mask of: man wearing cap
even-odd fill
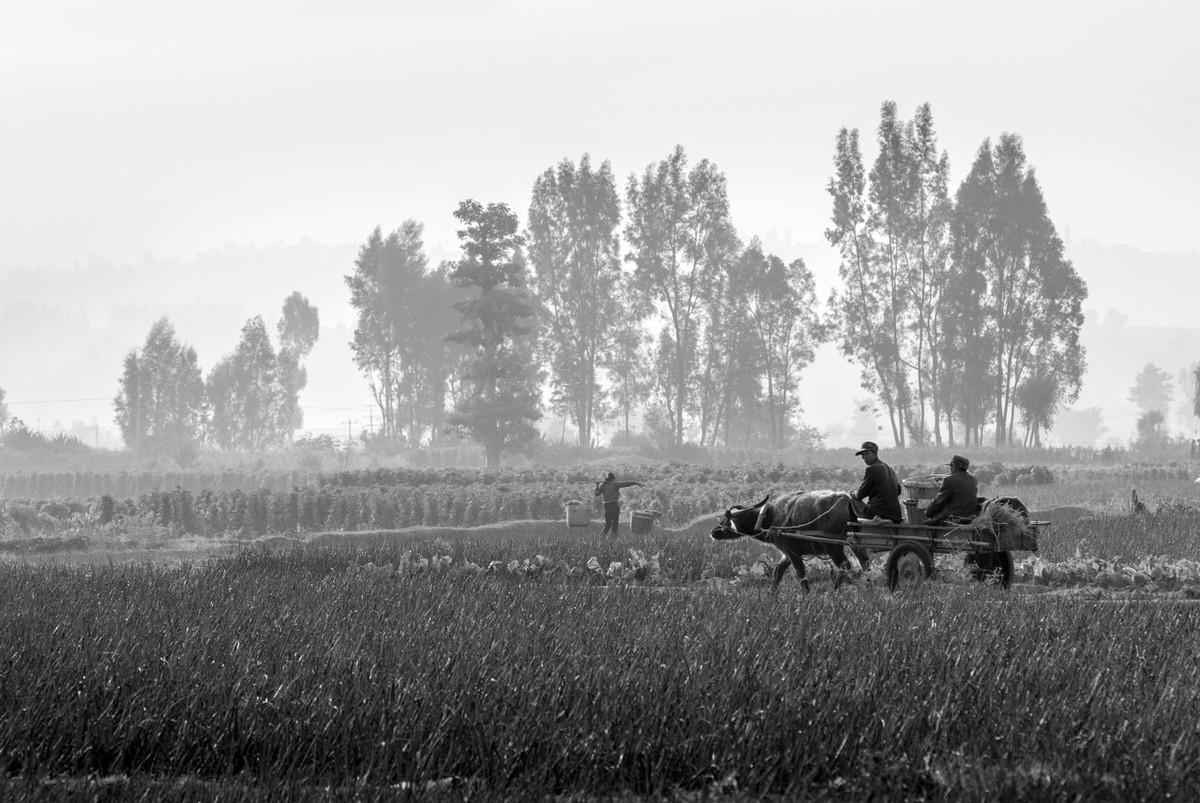
[[[943,523],[947,520],[963,522],[972,520],[979,511],[978,486],[975,477],[968,472],[969,460],[961,455],[954,455],[949,462],[951,472],[943,481],[939,493],[930,503],[925,511],[927,524]]]
[[[601,537],[611,532],[614,537],[618,534],[620,510],[620,490],[623,488],[643,485],[636,481],[617,481],[613,472],[609,472],[604,480],[595,484],[594,496],[603,497],[605,524],[601,533]]]
[[[866,466],[864,478],[854,498],[859,501],[870,499],[864,511],[855,511],[862,518],[886,519],[896,523],[902,522],[903,516],[899,496],[901,491],[900,484],[893,469],[878,458],[878,446],[873,442],[867,441],[855,455],[861,456]]]

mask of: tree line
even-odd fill
[[[983,141],[966,176],[951,195],[948,155],[940,149],[928,103],[906,121],[885,101],[876,134],[878,156],[867,171],[855,129],[842,128],[835,140],[828,240],[840,256],[839,284],[822,306],[809,267],[766,252],[757,237],[743,242],[732,221],[725,175],[708,158],[692,162],[681,146],[627,178],[621,190],[610,163],[564,159],[535,178],[524,227],[507,204],[464,200],[455,212],[463,257],[431,267],[425,252],[422,223],[411,218],[387,234],[378,226],[362,245],[345,280],[357,319],[350,352],[380,412],[380,429],[368,436],[406,447],[435,444],[452,431],[482,444],[489,466],[537,441],[536,422],[550,412],[572,426],[579,447],[594,447],[605,424],[631,438],[635,421],[661,444],[780,448],[814,438],[801,421],[797,384],[819,345],[832,340],[860,367],[862,386],[877,396],[897,445],[980,444],[989,431],[998,444],[1014,443],[1022,423],[1026,442],[1037,446],[1059,407],[1079,394],[1085,361],[1079,338],[1086,287],[1066,257],[1035,175],[1016,134]],[[167,321],[157,323],[141,350],[129,353],[115,406],[123,437],[131,447],[196,433],[220,448],[262,449],[283,442],[300,423],[301,359],[315,338],[316,313],[304,303],[279,322],[280,348],[273,349],[260,317],[246,323],[239,346],[202,381],[193,351],[177,342]]]
[[[361,249],[350,283],[359,317],[355,353],[387,422],[384,433],[414,445],[435,441],[448,425],[465,429],[486,444],[490,466],[502,450],[522,444],[543,412],[553,412],[574,427],[580,447],[593,446],[599,425],[615,423],[628,436],[632,414],[641,411],[645,428],[665,445],[782,447],[804,437],[796,386],[819,344],[832,339],[861,367],[863,387],[877,395],[898,445],[980,444],[989,430],[998,444],[1014,443],[1023,423],[1026,442],[1037,446],[1060,406],[1077,398],[1086,361],[1079,338],[1086,287],[1067,258],[1019,136],[1008,134],[982,144],[966,177],[951,196],[948,155],[940,149],[928,103],[906,121],[889,101],[881,106],[876,162],[866,170],[856,129],[842,129],[836,139],[828,240],[840,253],[839,284],[822,311],[808,266],[764,252],[760,240],[741,241],[731,220],[725,175],[708,159],[691,163],[682,147],[627,178],[622,196],[609,162],[563,160],[535,178],[524,234],[508,206],[465,202],[456,215],[476,223],[461,231],[465,260],[428,269],[415,219],[385,238],[378,229]],[[550,391],[544,410],[537,391],[543,379]]]
[[[153,324],[141,348],[132,349],[125,357],[114,406],[116,424],[126,445],[137,451],[173,454],[184,462],[201,442],[223,449],[263,450],[284,444],[304,422],[298,395],[307,383],[307,374],[301,363],[319,337],[319,313],[298,291],[286,299],[276,328],[278,345],[276,349],[261,315],[250,318],[244,325],[235,351],[219,360],[205,378],[202,374],[195,349],[179,341],[171,321],[163,317]]]

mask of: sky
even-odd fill
[[[732,216],[744,240],[756,235],[806,253],[822,248],[835,137],[840,127],[860,128],[868,162],[881,101],[894,100],[905,117],[928,101],[956,186],[985,138],[1020,133],[1056,223],[1069,242],[1095,240],[1156,253],[1193,254],[1197,251],[1200,120],[1193,38],[1200,16],[1193,3],[1163,2],[790,2],[585,2],[453,0],[438,2],[222,0],[109,0],[105,3],[4,0],[0,19],[0,268],[34,267],[52,272],[98,259],[119,263],[153,257],[180,261],[225,244],[360,243],[377,224],[390,231],[410,216],[423,222],[430,254],[453,256],[457,249],[452,212],[463,198],[507,202],[524,218],[534,178],[562,158],[609,160],[622,182],[682,144],[693,161],[710,158],[727,176]],[[810,260],[825,292],[836,263],[831,255]]]

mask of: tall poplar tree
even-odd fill
[[[206,393],[210,410],[209,429],[213,441],[223,449],[237,448],[254,451],[264,450],[282,444],[293,430],[294,417],[288,413],[291,388],[286,385],[284,373],[262,317],[255,316],[244,323],[239,341],[233,353],[221,359],[210,372],[206,384]]]
[[[796,390],[802,370],[814,360],[816,347],[827,339],[829,332],[828,323],[819,315],[813,274],[800,258],[786,264],[777,255],[764,256],[761,276],[755,283],[749,300],[750,332],[757,342],[762,361],[760,374],[769,425],[768,437],[771,448],[780,449],[785,447],[794,428],[791,421],[800,408]],[[757,262],[760,251],[750,256]]]
[[[430,271],[424,248],[422,224],[411,218],[385,237],[377,226],[357,255],[354,273],[344,276],[358,317],[351,346],[356,366],[364,375],[380,413],[380,436],[404,441],[411,445],[436,438],[442,426],[446,385],[452,366],[448,358],[445,337],[452,329],[452,306],[454,298],[444,271]]]
[[[620,203],[611,167],[607,160],[594,170],[586,153],[577,166],[568,159],[545,171],[534,183],[528,221],[528,251],[537,296],[543,311],[543,349],[548,358],[554,397],[577,427],[579,447],[592,445],[594,425],[601,419],[605,403],[598,375],[616,334],[623,293],[619,248]]]
[[[904,444],[905,423],[903,375],[898,373],[899,357],[898,327],[894,325],[895,307],[892,302],[889,285],[875,269],[876,249],[867,195],[867,185],[857,129],[842,128],[837,136],[833,176],[826,187],[833,200],[832,224],[825,231],[826,238],[840,254],[839,273],[842,285],[832,292],[829,304],[844,356],[855,358],[861,367],[861,387],[876,394],[886,408],[894,443]]]
[[[1079,340],[1087,287],[1065,255],[1033,169],[1028,165],[1021,140],[1017,135],[1003,134],[993,148],[986,140],[960,190],[955,208],[954,236],[955,272],[961,275],[956,301],[964,319],[948,322],[952,327],[973,329],[980,333],[968,338],[956,333],[961,342],[970,342],[976,350],[959,355],[965,363],[987,363],[991,395],[992,417],[997,445],[1013,443],[1019,390],[1027,378],[1052,376],[1057,382],[1057,399],[1069,403],[1078,397],[1085,365],[1085,351]]]
[[[665,428],[670,447],[684,443],[691,414],[697,412],[697,386],[701,376],[700,349],[713,294],[720,285],[720,273],[737,254],[738,240],[730,219],[725,176],[706,158],[690,168],[683,148],[679,145],[664,161],[649,165],[641,176],[630,175],[626,192],[627,205],[626,238],[632,249],[626,258],[634,264],[633,289],[647,305],[653,305],[664,324],[653,352],[660,400],[665,408]]]

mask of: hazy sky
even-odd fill
[[[831,206],[826,190],[838,128],[858,127],[870,162],[881,100],[895,100],[906,118],[928,100],[957,186],[983,140],[1006,131],[1021,134],[1060,232],[1076,243],[1089,239],[1167,254],[1197,251],[1200,119],[1194,38],[1200,13],[1184,2],[802,2],[625,2],[443,0],[436,2],[261,0],[0,0],[0,267],[68,268],[98,258],[121,264],[153,255],[180,267],[179,296],[185,302],[195,285],[185,260],[225,244],[361,243],[377,224],[391,230],[411,216],[425,223],[427,244],[434,259],[457,252],[452,212],[463,198],[507,202],[524,219],[534,178],[562,158],[609,159],[622,182],[682,144],[693,161],[708,157],[727,175],[733,219],[743,237],[762,235],[788,258],[804,253],[826,295],[836,260],[822,245]],[[805,414],[817,424],[846,420],[859,390],[857,369],[842,363],[830,345],[811,371],[844,391],[805,399]],[[21,415],[110,421],[112,384],[46,392],[17,376],[7,376],[10,401],[79,395],[100,399],[89,408],[18,407]],[[362,383],[313,377],[304,399],[314,424],[321,409],[370,404]],[[351,320],[347,298],[313,297],[326,323]],[[1167,292],[1195,292],[1200,279],[1181,275]],[[1138,323],[1156,323],[1154,310],[1126,309]],[[1124,275],[1107,277],[1108,299],[1119,297]],[[111,354],[114,378],[130,341]],[[212,349],[201,358],[206,371],[221,354]],[[44,301],[54,303],[55,283],[49,280]]]
[[[694,160],[707,156],[727,173],[734,220],[744,237],[775,230],[801,243],[819,243],[830,212],[826,192],[836,132],[843,125],[861,128],[869,160],[880,101],[893,98],[906,116],[929,100],[957,183],[983,139],[1009,130],[1022,135],[1058,225],[1072,236],[1172,252],[1195,251],[1200,160],[1193,158],[1200,131],[1194,37],[1199,16],[1191,3],[941,2],[603,2],[444,0],[439,2],[88,0],[4,0],[0,19],[0,265],[70,266],[96,256],[123,262],[145,253],[182,258],[225,243],[360,242],[377,223],[391,229],[410,216],[425,222],[428,244],[451,252],[456,243],[451,212],[463,198],[508,202],[524,218],[535,176],[563,157],[609,159],[621,180],[682,144]]]

